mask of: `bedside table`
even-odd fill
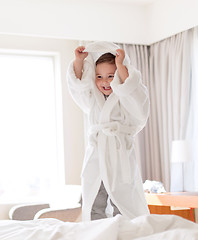
[[[153,214],[171,214],[180,216],[192,221],[194,220],[195,216],[195,208],[198,208],[198,192],[169,192],[165,193],[158,194],[150,193],[145,193],[145,195],[149,209],[152,215]],[[176,210],[172,210],[171,207],[185,208],[187,209]]]

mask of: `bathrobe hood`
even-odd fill
[[[116,56],[116,50],[120,48],[119,46],[113,43],[108,42],[104,42],[100,41],[101,42],[96,42],[88,44],[85,49],[84,51],[89,53],[89,57],[88,55],[87,60],[95,63],[99,57],[106,53],[110,53]],[[126,54],[124,61],[124,64],[129,64],[130,62],[129,58]]]

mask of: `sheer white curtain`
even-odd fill
[[[192,36],[191,43],[192,47],[191,51],[192,57],[192,61],[191,65],[192,65],[191,79],[190,100],[190,109],[188,121],[186,138],[191,141],[192,145],[192,158],[190,162],[185,163],[184,172],[184,186],[185,190],[190,191],[198,191],[198,175],[197,177],[198,169],[198,113],[197,109],[198,105],[198,27],[192,29]]]
[[[149,91],[151,107],[150,108],[150,115],[146,127],[138,137],[138,155],[141,159],[141,167],[143,180],[148,179],[162,181],[164,184],[167,191],[170,187],[170,157],[172,140],[184,139],[186,135],[186,128],[189,105],[190,72],[190,65],[189,32],[186,31],[152,45],[148,49],[144,46],[123,45],[126,51],[134,62],[134,64],[142,73],[143,80]]]
[[[190,73],[191,69],[190,64],[190,40],[189,31],[185,31],[158,43],[154,44],[150,47],[150,84],[151,93],[150,91],[151,99],[151,127],[153,130],[152,136],[150,136],[150,142],[152,165],[153,177],[161,180],[164,184],[167,190],[169,190],[170,184],[170,163],[171,145],[173,140],[180,140],[185,139],[186,133],[186,129],[189,106]]]

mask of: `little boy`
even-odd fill
[[[141,75],[135,68],[128,63],[125,57],[125,52],[116,45],[103,42],[89,44],[86,49],[82,46],[75,49],[75,59],[70,66],[68,72],[68,83],[71,95],[76,102],[88,116],[89,124],[89,130],[88,135],[89,139],[82,172],[82,195],[83,201],[82,212],[83,220],[93,220],[107,217],[105,210],[107,206],[107,201],[109,197],[113,210],[113,216],[120,214],[131,219],[140,215],[148,214],[148,210],[143,191],[142,183],[135,158],[134,147],[134,136],[145,126],[149,111],[149,103],[148,94],[146,89],[141,82]]]

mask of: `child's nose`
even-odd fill
[[[108,83],[110,82],[110,79],[109,78],[105,78],[104,81]]]
[[[103,86],[108,86],[109,85],[109,81],[108,80],[104,80],[103,84],[105,85]]]

